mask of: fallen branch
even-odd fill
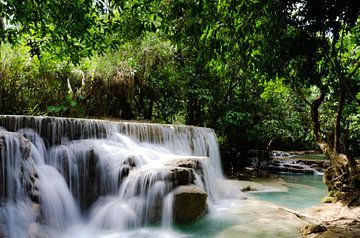
[[[294,215],[300,219],[305,221],[311,224],[320,224],[323,222],[315,218],[304,213],[302,213],[298,211],[283,207],[282,208],[278,208]]]

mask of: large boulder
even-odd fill
[[[193,169],[180,167],[168,166],[157,167],[151,166],[144,166],[141,168],[132,170],[130,173],[128,178],[124,182],[122,186],[122,196],[128,199],[139,196],[146,199],[146,206],[144,220],[143,222],[147,224],[153,224],[161,221],[163,204],[165,195],[177,188],[186,185],[193,184],[195,179]]]
[[[180,224],[193,222],[200,218],[207,210],[207,202],[206,204],[207,197],[207,193],[200,188],[194,185],[187,185],[185,186],[179,186],[173,191],[174,195],[173,208],[173,216],[174,222]]]

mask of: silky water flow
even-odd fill
[[[182,183],[173,171],[188,172],[188,182],[207,192],[207,204],[209,213],[218,200],[238,196],[241,192],[231,187],[217,186],[217,180],[223,178],[221,168],[218,144],[213,130],[205,128],[171,125],[148,124],[124,122],[109,122],[98,120],[87,120],[40,117],[0,116],[0,147],[1,151],[0,172],[0,237],[142,237],[150,237],[160,232],[163,237],[183,236],[180,234],[172,235],[174,190],[177,185]],[[201,164],[190,169],[178,167],[178,163],[185,160],[193,164]],[[153,224],[160,224],[160,229],[152,230]]]

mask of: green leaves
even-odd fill
[[[137,28],[141,28],[143,24],[133,24],[135,21],[127,23],[126,20],[129,16],[133,17],[132,10],[132,1],[128,1],[128,4],[124,4],[123,1],[85,1],[81,0],[67,1],[54,0],[52,1],[38,1],[30,0],[20,1],[14,0],[1,3],[1,12],[0,19],[4,19],[7,23],[5,29],[0,29],[1,33],[0,42],[5,42],[15,43],[17,38],[22,37],[30,41],[31,53],[38,56],[47,51],[67,61],[78,64],[83,57],[90,57],[96,52],[103,52],[111,47],[114,49],[120,44],[125,35],[131,35],[129,28],[134,32],[139,32]]]
[[[325,104],[320,108],[322,123],[328,127],[334,124],[329,115],[335,114],[339,89],[346,86],[349,94],[345,101],[351,110],[346,111],[346,116],[354,114],[353,102],[360,99],[359,46],[359,20],[356,1],[328,0],[322,3],[314,0],[304,1],[282,0],[274,1],[246,0],[212,1],[208,0],[200,1],[187,0],[177,1],[116,0],[102,1],[83,0],[65,1],[8,0],[0,2],[1,11],[0,20],[5,19],[6,27],[0,27],[0,41],[19,45],[33,56],[31,63],[27,62],[29,57],[24,55],[12,61],[3,61],[7,79],[1,82],[8,91],[0,96],[13,104],[5,110],[20,112],[27,109],[30,113],[45,111],[53,115],[83,115],[154,119],[163,122],[177,121],[214,127],[221,137],[235,144],[242,143],[261,147],[274,137],[300,143],[307,140],[311,128],[307,105],[317,98],[321,89],[327,93]],[[87,83],[81,94],[67,96],[66,82],[67,78],[75,88],[80,88],[82,80]],[[76,76],[73,71],[80,68],[85,76]],[[9,96],[23,89],[14,100]],[[29,85],[37,85],[33,93]],[[21,103],[32,106],[18,107]],[[40,94],[42,84],[46,89]]]
[[[47,114],[53,116],[65,116],[63,115],[74,117],[84,117],[83,111],[79,103],[80,102],[84,100],[84,97],[80,95],[81,96],[77,96],[67,95],[64,101],[59,105],[52,105],[47,107]]]
[[[67,106],[65,105],[61,105],[59,106],[48,106],[48,111],[49,115],[52,115],[57,116],[62,115],[68,111],[69,110]]]
[[[266,101],[270,100],[270,99],[274,98],[274,94],[282,94],[285,96],[283,97],[289,96],[290,89],[284,84],[283,85],[283,80],[277,77],[273,80],[271,80],[263,83],[264,90],[260,97]]]

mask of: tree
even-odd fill
[[[360,200],[359,190],[360,182],[359,167],[349,149],[348,138],[348,128],[351,114],[350,110],[359,102],[356,98],[356,94],[359,90],[359,73],[360,61],[358,36],[359,32],[359,17],[360,3],[356,1],[327,0],[322,2],[309,0],[305,1],[284,1],[268,2],[262,6],[263,13],[269,17],[267,21],[261,21],[255,34],[263,37],[267,36],[267,40],[260,42],[261,55],[265,56],[265,60],[258,67],[264,70],[267,75],[277,75],[285,78],[296,94],[307,102],[311,110],[311,117],[313,134],[318,146],[331,161],[332,165],[325,174],[324,180],[328,187],[329,191],[341,200],[346,200],[350,203],[359,204]],[[335,116],[331,127],[326,128],[321,114],[322,106],[329,103],[333,104]],[[305,93],[304,88],[314,87],[318,95],[312,100],[310,95]],[[270,28],[268,22],[273,23]]]
[[[107,1],[87,0],[46,0],[42,1],[32,0],[7,0],[0,2],[1,13],[0,18],[2,23],[6,22],[0,30],[0,43],[5,41],[15,44],[22,38],[26,39],[27,43],[31,48],[30,52],[34,56],[41,57],[42,52],[47,51],[60,57],[75,63],[79,63],[80,59],[84,57],[90,57],[96,52],[102,52],[110,48],[115,49],[127,39],[133,36],[141,33],[144,27],[144,20],[134,17],[138,6],[135,1],[127,1],[111,0]]]

